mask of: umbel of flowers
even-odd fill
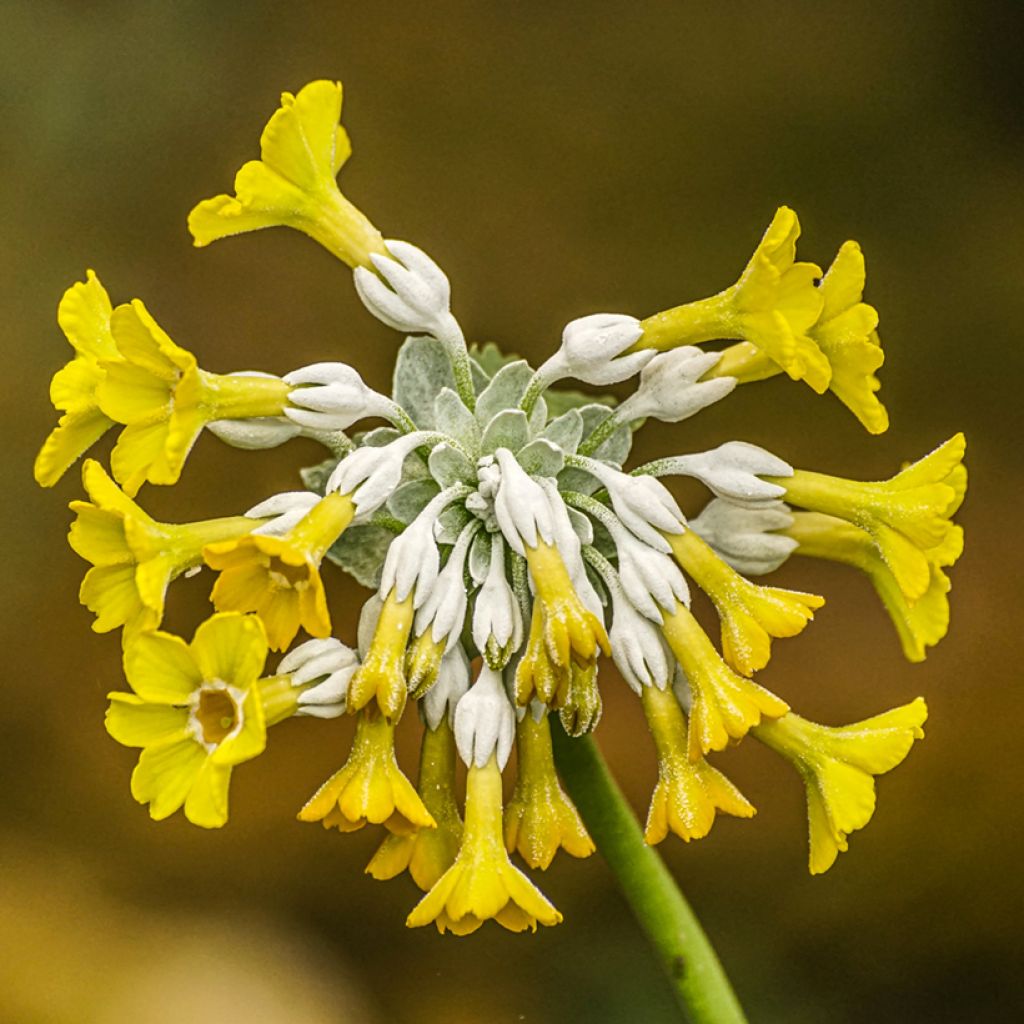
[[[465,343],[441,268],[409,242],[389,240],[339,190],[335,177],[350,154],[337,82],[318,81],[284,97],[261,136],[260,159],[243,164],[229,194],[199,202],[188,221],[197,246],[242,232],[286,224],[309,235],[350,267],[366,310],[400,334],[391,396],[377,393],[347,363],[322,362],[285,374],[212,374],[167,335],[139,299],[114,307],[95,273],[66,291],[57,317],[75,355],[53,378],[50,398],[63,415],[36,460],[36,479],[49,487],[107,430],[119,430],[108,474],[96,460],[83,463],[87,501],[74,501],[70,545],[91,564],[80,593],[100,632],[123,627],[126,691],[111,692],[106,728],[118,742],[142,749],[130,789],[157,820],[178,811],[204,828],[226,823],[231,769],[264,751],[268,728],[289,717],[356,717],[350,754],[299,810],[299,818],[345,832],[373,825],[384,837],[367,870],[381,880],[407,871],[425,894],[407,921],[465,935],[490,918],[515,931],[558,923],[562,916],[513,861],[544,870],[560,850],[584,858],[594,847],[555,770],[551,729],[578,736],[596,729],[603,710],[598,667],[609,656],[642,705],[657,754],[658,778],[646,820],[647,842],[705,837],[719,814],[750,818],[755,808],[712,761],[748,734],[789,762],[806,787],[811,872],[825,872],[875,810],[875,777],[902,762],[927,718],[922,698],[846,726],[818,725],[802,717],[762,679],[775,640],[800,634],[824,602],[820,596],[756,583],[796,554],[842,563],[866,572],[886,607],[908,660],[919,661],[948,629],[948,569],[962,552],[962,530],[951,522],[966,489],[962,434],[883,481],[864,482],[804,470],[742,440],[626,469],[633,433],[646,422],[676,423],[729,396],[739,385],[783,374],[837,397],[872,434],[888,427],[874,374],[883,361],[874,308],[863,301],[864,259],[856,242],[845,242],[828,271],[795,258],[800,225],[794,211],[780,207],[735,283],[714,295],[641,319],[617,312],[585,315],[564,327],[560,346],[539,366]],[[300,435],[323,443],[326,459],[300,472],[305,489],[274,495],[239,516],[182,524],[158,523],[134,500],[143,484],[173,485],[204,428],[236,449],[269,449]],[[214,572],[212,614],[189,642],[159,630],[168,584],[205,566]],[[371,589],[354,644],[335,638],[320,573],[337,566]],[[423,724],[420,764],[415,784],[394,757],[395,725],[414,712]],[[662,479],[695,477],[712,495],[700,514],[687,520]],[[622,403],[555,387],[570,379],[595,388],[637,381]],[[690,606],[698,590],[720,619],[720,645],[703,629]],[[514,748],[518,773],[504,807],[502,777]],[[457,797],[456,775],[466,773],[464,805]],[[269,668],[270,651],[288,652]]]

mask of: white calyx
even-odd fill
[[[540,540],[550,545],[553,541],[554,528],[549,501],[543,488],[525,472],[508,449],[501,448],[494,454],[500,473],[500,478],[494,498],[494,514],[499,529],[512,550],[525,557],[526,547],[535,548]]]
[[[422,635],[429,627],[433,643],[446,642],[445,652],[449,651],[455,644],[461,634],[467,609],[468,597],[464,576],[466,559],[470,543],[479,528],[479,523],[471,522],[461,532],[444,567],[438,575],[426,600],[419,609],[415,622],[415,635]]]
[[[619,579],[626,596],[639,612],[658,625],[664,620],[659,608],[671,614],[679,602],[689,607],[690,601],[689,588],[681,571],[670,557],[639,540],[634,535],[620,527],[613,535],[617,550]]]
[[[515,735],[515,712],[505,690],[501,673],[484,664],[476,681],[459,701],[455,709],[454,729],[457,748],[464,763],[468,766],[485,767],[492,755],[496,755],[499,768],[504,769],[511,751]]]
[[[728,395],[736,386],[737,380],[733,377],[723,377],[705,381],[699,379],[722,358],[720,352],[707,352],[693,346],[686,346],[656,355],[641,371],[638,389],[616,409],[616,418],[623,422],[651,417],[666,422],[678,422],[691,416]]]
[[[598,387],[623,381],[639,372],[657,353],[653,350],[646,350],[626,355],[622,354],[642,336],[641,324],[635,317],[619,314],[600,313],[582,317],[572,321],[564,327],[561,348],[542,365],[538,373],[547,385],[568,376]]]
[[[295,386],[289,395],[289,405],[284,414],[297,425],[319,431],[345,430],[360,419],[376,416],[394,419],[395,405],[392,400],[368,387],[356,370],[346,364],[338,362],[324,362],[310,365],[291,372],[283,378],[286,382]]]
[[[253,530],[254,534],[282,536],[291,530],[321,499],[314,493],[307,491],[281,492],[250,508],[245,514],[247,518],[269,520]]]
[[[785,495],[785,487],[759,479],[761,475],[783,477],[791,476],[794,471],[788,463],[762,448],[746,442],[732,441],[706,452],[673,457],[662,462],[659,473],[689,476],[698,479],[719,498],[745,508],[762,508],[776,502]]]
[[[653,685],[660,689],[665,689],[670,673],[669,662],[660,631],[651,621],[639,613],[621,591],[612,588],[612,623],[609,636],[613,659],[624,679],[638,695],[643,687]]]
[[[490,561],[486,578],[476,597],[472,626],[472,635],[474,644],[488,665],[495,670],[503,668],[515,650],[521,645],[523,638],[522,614],[514,592],[507,580],[505,572],[504,544],[500,534],[491,537]]]
[[[374,253],[370,257],[377,274],[364,267],[354,269],[354,283],[359,296],[370,313],[392,328],[407,334],[426,333],[442,341],[462,338],[462,332],[450,311],[450,286],[446,275],[426,253],[409,243],[397,240],[384,242],[391,258]]]
[[[740,573],[747,576],[767,574],[779,568],[799,545],[793,538],[772,532],[788,528],[794,522],[788,506],[781,502],[772,503],[756,509],[740,507],[717,498],[712,500],[689,525],[700,536],[730,565]]]
[[[338,717],[344,713],[349,683],[359,665],[357,653],[335,638],[312,639],[298,646],[282,659],[278,667],[278,675],[289,675],[293,687],[304,687],[313,684],[299,694],[296,715],[326,719]]]
[[[301,434],[303,428],[283,417],[258,417],[243,419],[229,419],[213,421],[207,424],[207,429],[226,444],[244,450],[264,450],[276,447]],[[279,379],[275,375],[259,371],[236,371],[230,375],[236,377],[252,377],[266,379]]]
[[[436,435],[423,431],[416,431],[400,437],[381,447],[364,446],[356,449],[338,463],[327,482],[326,489],[327,493],[351,494],[359,517],[366,518],[381,506],[400,483],[405,459],[416,448],[435,439]]]
[[[421,708],[423,716],[429,728],[434,731],[439,727],[443,718],[447,716],[449,723],[454,726],[454,719],[456,707],[469,688],[470,682],[470,664],[468,656],[461,644],[455,644],[441,659],[437,680],[421,700]]]

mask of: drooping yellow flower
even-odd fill
[[[714,750],[722,750],[733,740],[739,740],[764,717],[779,717],[789,710],[788,704],[769,691],[732,671],[720,657],[706,634],[686,607],[679,602],[672,613],[665,615],[663,629],[666,640],[682,668],[688,682],[692,698],[688,734],[689,759],[693,762],[699,761],[702,755]]]
[[[276,378],[212,374],[198,368],[194,355],[174,343],[155,321],[139,299],[115,308],[110,318],[110,329],[118,357],[99,361],[104,374],[95,389],[100,409],[107,417],[125,426],[111,455],[112,474],[130,496],[134,496],[144,482],[172,484],[178,480],[186,458],[204,426],[214,420],[278,416],[283,412],[291,386]]]
[[[462,935],[475,931],[486,920],[493,919],[510,931],[535,930],[538,923],[550,926],[561,922],[562,916],[522,872],[510,863],[502,837],[502,781],[496,757],[492,756],[484,767],[470,766],[468,771],[465,828],[456,860],[407,917],[407,926],[418,927],[434,922],[439,931]]]
[[[708,834],[718,811],[747,819],[755,814],[755,809],[729,780],[702,757],[693,762],[687,755],[687,724],[686,717],[671,689],[661,690],[654,686],[644,686],[641,695],[645,714],[656,746],[658,758],[658,780],[652,797],[645,828],[645,841],[651,845],[660,844],[670,830],[685,841],[702,838]]]
[[[166,632],[148,632],[134,636],[125,649],[124,663],[126,676],[134,694],[111,692],[105,727],[113,738],[124,745],[143,748],[131,782],[132,795],[141,803],[149,803],[152,818],[162,820],[183,806],[186,818],[194,824],[208,828],[221,827],[228,818],[228,791],[232,767],[256,756],[265,748],[267,726],[290,716],[296,708],[296,696],[286,679],[260,679],[268,648],[262,624],[254,617],[231,613],[213,616],[198,627],[191,645]]]
[[[960,506],[966,487],[966,471],[962,464],[966,443],[963,433],[958,433],[934,451],[884,482],[860,482],[799,470],[790,477],[768,478],[786,489],[786,501],[804,508],[840,518],[857,525],[870,534],[881,556],[907,600],[913,603],[927,592],[932,582],[931,564],[950,564],[962,545],[962,536],[950,518]]]
[[[413,623],[414,613],[412,592],[399,602],[393,588],[384,600],[370,646],[360,667],[350,682],[347,699],[347,708],[351,714],[363,708],[373,701],[381,712],[390,719],[397,720],[405,706],[408,690],[404,666],[407,643]]]
[[[53,376],[50,388],[51,402],[56,409],[63,411],[57,426],[47,438],[35,461],[34,474],[38,483],[46,487],[53,486],[73,463],[114,424],[101,410],[97,402],[96,390],[104,375],[101,360],[115,360],[119,357],[110,331],[111,303],[107,293],[94,272],[89,269],[86,281],[77,283],[66,291],[58,307],[58,324],[75,351],[75,357]]]
[[[221,195],[200,202],[189,215],[189,228],[198,247],[224,237],[273,226],[290,226],[306,233],[351,267],[371,266],[370,253],[388,256],[379,231],[339,191],[335,177],[352,152],[348,136],[340,124],[342,92],[341,83],[322,80],[307,84],[296,94],[282,93],[280,108],[273,114],[260,137],[261,160],[244,163],[234,179],[235,196]]]
[[[387,836],[367,866],[366,872],[378,880],[392,879],[407,869],[416,884],[424,891],[428,891],[454,862],[462,836],[463,827],[455,791],[456,749],[452,730],[446,714],[435,730],[425,727],[422,740],[418,789],[424,804],[436,823],[436,828],[422,828],[414,832],[392,833]]]
[[[956,525],[947,543],[938,549],[924,552],[929,561],[930,581],[923,595],[913,602],[908,601],[869,533],[850,523],[819,513],[799,512],[794,514],[792,526],[783,532],[799,542],[796,554],[839,562],[856,567],[868,575],[896,628],[904,653],[908,660],[918,662],[925,659],[927,647],[934,646],[944,637],[948,629],[950,614],[948,596],[951,584],[943,568],[953,564],[962,552],[963,530]]]
[[[862,301],[865,278],[864,257],[857,242],[847,241],[841,248],[819,287],[823,303],[818,320],[807,332],[828,360],[832,372],[828,387],[854,414],[871,434],[879,434],[888,429],[888,414],[876,394],[880,386],[875,374],[885,359],[877,331],[878,315],[875,309]],[[782,372],[781,368],[768,354],[749,342],[740,342],[725,349],[716,365],[704,375],[704,379],[734,377],[741,383],[763,380]]]
[[[304,822],[321,821],[325,828],[335,827],[344,832],[356,831],[367,824],[384,824],[392,833],[407,834],[419,828],[435,828],[436,822],[396,762],[394,747],[395,723],[373,709],[364,709],[358,717],[352,749],[344,766],[327,780],[301,809],[297,817]]]
[[[572,856],[581,858],[589,856],[595,848],[575,807],[561,786],[555,770],[549,722],[546,711],[537,720],[528,709],[517,728],[518,773],[513,794],[504,812],[504,835],[508,853],[518,852],[530,867],[547,869],[558,850],[563,849]]]
[[[832,374],[827,357],[808,333],[821,314],[823,299],[814,282],[821,277],[821,268],[811,263],[795,263],[796,243],[801,230],[795,211],[781,206],[736,284],[714,296],[653,315],[640,323],[644,333],[633,349],[654,348],[663,350],[719,339],[744,339],[796,380],[803,379],[818,393],[825,392]]]
[[[553,707],[561,706],[568,694],[570,662],[583,666],[594,662],[600,648],[607,656],[610,652],[607,634],[600,620],[584,606],[574,587],[569,573],[557,547],[542,540],[534,547],[525,547],[526,558],[535,593],[530,633],[526,651],[517,668],[515,683],[517,702],[524,707],[534,697]]]
[[[157,628],[162,620],[166,589],[172,580],[202,563],[203,547],[211,542],[240,537],[260,525],[261,520],[233,517],[182,524],[157,523],[118,488],[98,462],[87,459],[83,466],[83,482],[90,501],[72,501],[69,508],[77,514],[68,534],[71,548],[94,567],[85,574],[80,591],[80,601],[97,616],[92,629],[103,633],[124,625],[126,638],[136,630]]]
[[[756,728],[755,736],[792,763],[804,780],[807,792],[810,846],[809,868],[812,874],[819,874],[831,867],[839,853],[848,850],[848,834],[863,827],[871,820],[875,807],[874,776],[889,771],[903,761],[915,740],[922,738],[927,709],[923,698],[918,698],[912,702],[861,722],[842,727],[829,727],[810,722],[792,713]]]
[[[353,520],[355,508],[349,495],[331,494],[323,498],[284,536],[252,534],[232,540],[209,544],[202,554],[208,566],[221,572],[210,595],[217,610],[255,611],[264,622],[272,650],[285,650],[302,626],[314,638],[330,635],[331,623],[319,567],[327,551]]]
[[[818,595],[756,585],[743,577],[724,561],[691,529],[679,535],[665,535],[678,563],[710,597],[720,617],[723,656],[728,664],[746,676],[766,666],[770,658],[772,638],[792,637],[800,633],[812,618],[815,610],[824,604],[824,599]]]

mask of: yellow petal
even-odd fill
[[[150,803],[150,816],[156,820],[162,820],[180,808],[185,800],[206,759],[206,751],[196,742],[192,738],[151,746],[143,750],[131,779],[131,793],[139,803]]]
[[[87,450],[112,426],[113,422],[98,409],[86,410],[67,413],[60,418],[58,425],[48,436],[36,458],[34,465],[34,477],[41,486],[48,487],[53,486],[76,460]]]
[[[95,565],[123,565],[135,561],[126,541],[122,517],[86,502],[71,502],[70,507],[77,515],[69,530],[68,543],[79,556]]]
[[[106,731],[118,742],[126,746],[143,747],[165,743],[170,740],[187,738],[188,711],[183,708],[159,704],[151,704],[132,694],[114,692],[107,695],[110,702],[105,718]]]
[[[146,480],[151,468],[162,454],[168,428],[167,422],[159,420],[152,423],[138,423],[127,426],[121,433],[111,455],[111,467],[115,478],[121,485],[127,495],[133,497]]]
[[[235,765],[251,759],[263,752],[266,746],[266,720],[263,705],[256,688],[252,687],[247,694],[240,710],[242,717],[242,727],[236,735],[222,741],[211,755],[211,761],[218,765]]]
[[[127,679],[133,690],[141,697],[153,703],[184,704],[203,681],[203,676],[187,644],[180,637],[164,632],[138,634],[128,645],[124,653],[124,668]]]
[[[135,567],[131,565],[97,566],[86,573],[79,591],[79,600],[97,616],[92,628],[97,632],[108,632],[130,622],[143,612],[144,608],[135,582]]]
[[[67,339],[76,350],[95,359],[116,357],[116,351],[110,331],[111,303],[108,295],[93,270],[87,270],[87,281],[74,284],[65,292],[58,307],[58,322]]]
[[[191,645],[191,654],[204,679],[218,679],[240,689],[246,689],[258,678],[263,669],[267,654],[266,633],[259,618],[234,612],[214,614],[198,627]]]
[[[196,776],[185,801],[184,813],[187,819],[195,825],[205,828],[220,828],[226,823],[228,816],[228,794],[232,766],[217,764],[212,757],[205,760]]]
[[[324,181],[333,178],[340,166],[337,157],[338,129],[342,104],[342,87],[340,82],[321,80],[307,84],[295,95],[283,93],[281,106],[268,121],[260,140],[262,162],[305,190],[314,190]]]

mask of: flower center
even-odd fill
[[[218,680],[204,685],[199,692],[192,714],[193,729],[200,741],[209,748],[219,744],[235,731],[241,722],[241,711],[232,694],[226,686]]]
[[[309,571],[306,565],[297,566],[288,564],[277,557],[272,557],[267,571],[271,582],[277,589],[287,589],[304,590],[309,586]]]

